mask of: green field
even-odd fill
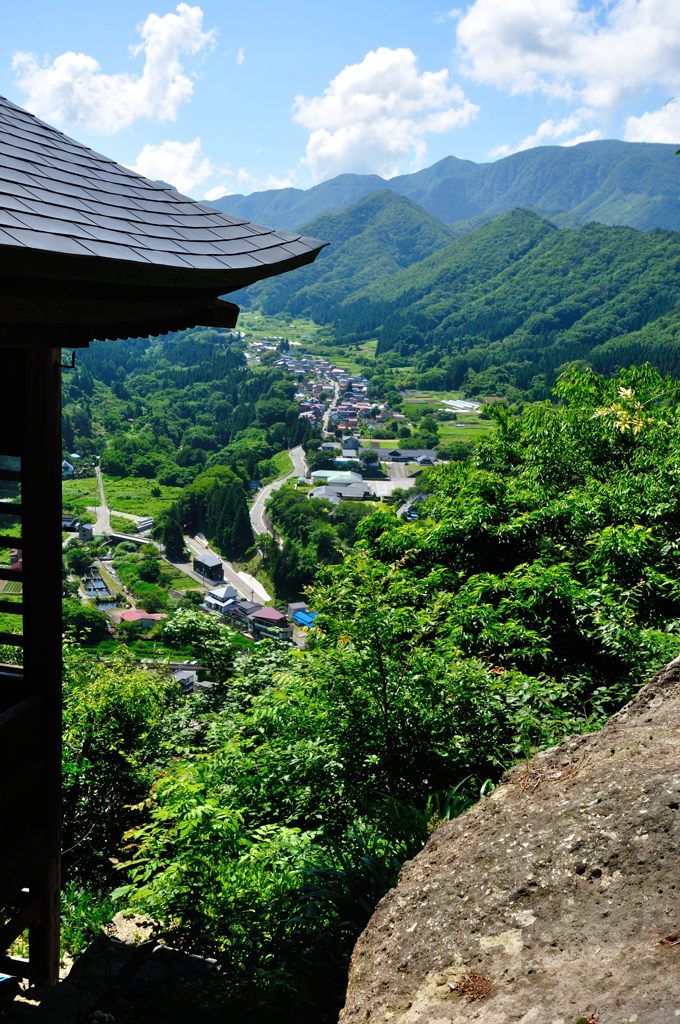
[[[237,329],[256,340],[263,341],[285,338],[291,343],[298,343],[304,347],[308,347],[320,342],[332,340],[332,333],[329,328],[320,326],[312,321],[304,318],[292,318],[286,315],[274,316],[266,316],[257,312],[249,311],[242,311],[239,316]]]
[[[97,506],[99,503],[99,494],[96,477],[85,477],[83,478],[64,480],[62,482],[62,501],[63,507],[66,511],[74,505],[91,506]]]
[[[136,534],[136,528],[135,521],[113,513],[110,516],[111,529],[117,533]]]
[[[456,441],[463,441],[468,442],[485,436],[496,427],[495,421],[489,420],[479,420],[478,422],[450,423],[439,424],[439,430],[441,443],[445,444]]]
[[[197,590],[202,591],[202,585],[180,570],[167,563],[162,563],[161,570],[162,583],[172,589],[179,591]]]
[[[462,391],[446,391],[424,390],[406,389],[401,392],[404,403],[421,404],[431,404],[436,405],[444,400],[459,400],[464,398]]]
[[[117,478],[104,474],[104,484],[107,503],[110,509],[135,515],[156,517],[178,498],[182,491],[180,487],[158,484],[155,480],[131,477]],[[152,490],[159,489],[161,496],[151,494]]]

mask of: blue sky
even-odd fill
[[[99,151],[153,178],[163,178],[198,198],[290,185],[304,188],[341,172],[408,173],[450,154],[482,163],[534,145],[569,144],[600,138],[680,143],[680,1],[668,0],[469,0],[452,6],[428,0],[352,0],[322,4],[308,0],[203,0],[199,3],[117,0],[115,6],[75,0],[25,0],[3,4],[3,29],[0,44],[0,92]]]

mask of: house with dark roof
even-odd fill
[[[215,554],[209,551],[205,551],[199,555],[195,554],[193,558],[193,568],[195,572],[209,579],[218,580],[223,578],[223,566],[222,559]]]
[[[7,100],[0,97],[0,340],[5,378],[13,383],[3,391],[3,427],[0,437],[0,482],[21,485],[21,504],[1,508],[21,523],[0,541],[0,547],[22,550],[22,562],[0,570],[22,580],[22,604],[0,598],[0,610],[20,619],[20,627],[4,627],[0,643],[23,650],[22,665],[0,667],[0,773],[3,817],[12,824],[0,837],[0,943],[3,950],[28,929],[28,959],[3,957],[2,971],[50,984],[58,979],[61,780],[61,532],[56,517],[45,516],[45,509],[61,507],[60,347],[85,347],[94,339],[139,338],[197,326],[234,328],[239,308],[222,297],[254,282],[313,262],[324,243],[229,216],[144,177],[87,148]]]
[[[419,462],[422,458],[426,461],[420,464],[434,465],[436,461],[436,453],[434,450],[422,449],[403,449],[398,448],[387,450],[377,450],[380,458],[385,461],[400,462]]]

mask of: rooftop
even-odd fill
[[[120,620],[128,622],[135,622],[145,620],[161,621],[167,617],[167,615],[160,613],[149,613],[145,611],[137,609],[130,609],[120,613]]]
[[[173,330],[196,325],[231,327],[235,325],[238,308],[217,298],[263,278],[312,262],[325,243],[289,232],[277,231],[219,212],[168,187],[151,181],[78,143],[0,96],[0,274],[14,279],[0,327],[25,321],[25,292],[38,278],[46,282],[39,314],[51,343],[83,344],[95,337],[122,337]],[[76,314],[64,282],[80,281]],[[134,294],[112,300],[111,284],[131,288]],[[65,322],[64,309],[68,306],[69,324]],[[63,325],[62,337],[54,327]]]
[[[258,620],[280,623],[286,621],[286,616],[274,608],[268,607],[263,607],[251,613],[251,617]]]
[[[222,565],[222,559],[217,555],[209,551],[206,551],[199,554],[194,554],[194,561],[197,561],[204,565],[211,567]]]

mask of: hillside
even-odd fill
[[[576,228],[560,228],[530,210],[516,209],[456,238],[410,202],[381,191],[340,214],[318,218],[305,229],[334,241],[311,272],[306,269],[250,290],[253,303],[266,312],[303,315],[332,326],[340,342],[351,343],[378,336],[377,356],[392,366],[409,367],[415,384],[428,388],[465,388],[471,393],[504,393],[509,389],[533,389],[533,397],[543,397],[564,363],[587,359],[599,372],[610,373],[633,362],[649,361],[665,372],[680,373],[680,350],[677,345],[680,328],[680,233],[658,230],[644,232],[631,228],[590,224]]]
[[[386,180],[376,175],[344,174],[306,190],[288,188],[257,193],[227,196],[213,203],[218,209],[259,221],[278,224],[282,228],[297,228],[323,213],[339,212],[375,191],[387,189],[412,200],[443,223],[486,220],[519,206],[531,208],[563,223],[576,224],[593,220],[612,225],[626,225],[646,230],[658,227],[680,230],[680,161],[673,159],[676,146],[609,140],[583,143],[573,147],[545,146],[527,150],[488,164],[478,164],[450,156],[423,170]]]
[[[357,292],[339,306],[333,323],[341,337],[360,337],[378,332],[380,354],[398,353],[400,363],[412,361],[417,368],[436,367],[440,385],[457,388],[482,372],[492,377],[479,386],[496,388],[505,380],[524,388],[537,373],[551,378],[562,364],[584,358],[604,373],[637,359],[650,359],[667,373],[680,370],[676,340],[680,319],[677,306],[680,300],[680,233],[660,231],[642,232],[633,229],[592,224],[576,229],[558,229],[535,214],[520,210],[506,214],[457,240],[420,263]]]
[[[239,293],[237,300],[260,306],[264,312],[284,311],[322,321],[333,317],[333,310],[345,299],[376,281],[388,280],[397,272],[409,267],[450,243],[454,237],[453,232],[410,200],[385,190],[373,193],[339,214],[323,214],[308,224],[317,234],[313,236],[323,238],[331,242],[315,266],[275,280],[266,288],[249,287],[247,294]]]

